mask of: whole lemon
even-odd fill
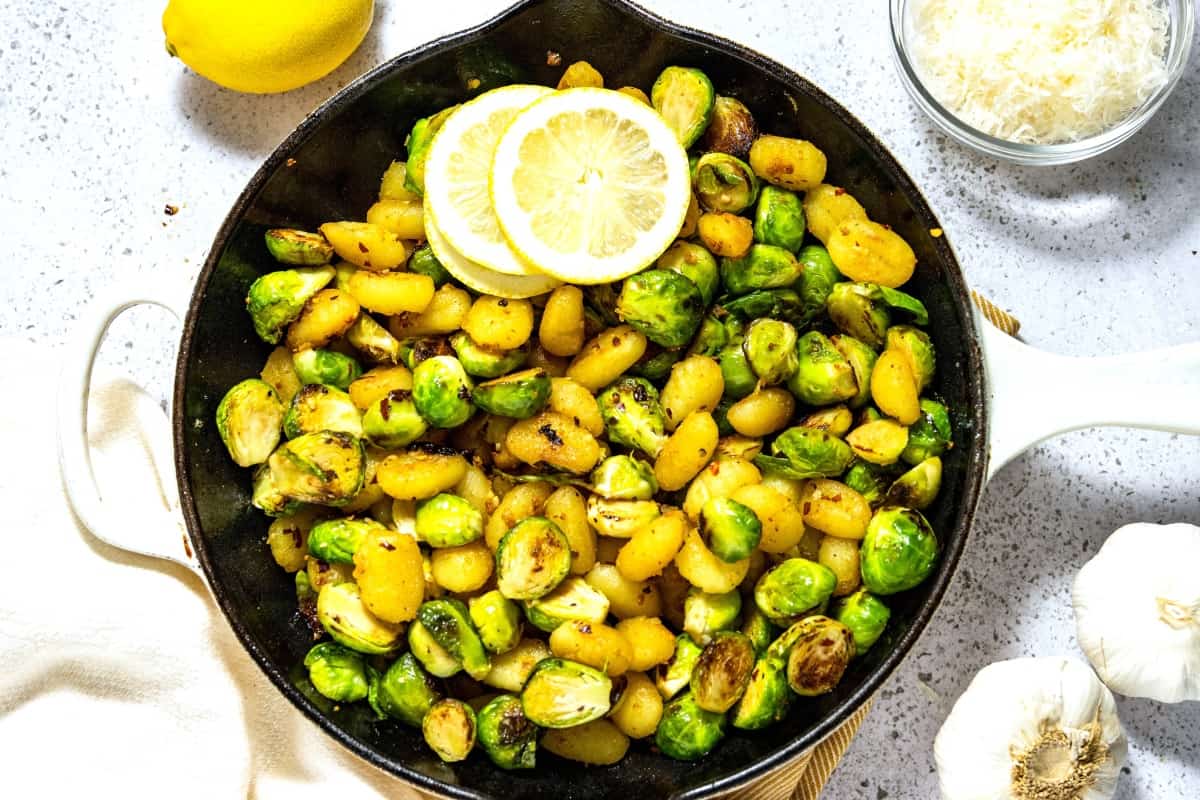
[[[168,50],[201,75],[227,88],[249,93],[271,93],[292,90],[325,76],[348,58],[361,43],[372,23],[375,0],[170,0],[162,17]]]

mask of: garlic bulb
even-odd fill
[[[955,704],[935,739],[934,749],[943,800],[1105,800],[1112,796],[1126,753],[1126,741],[1117,716],[1113,695],[1083,663],[1060,657],[1016,659],[994,663],[981,670]]]
[[[1123,695],[1148,698],[1169,703],[1200,699],[1200,527],[1188,524],[1159,525],[1142,523],[1124,526],[1113,533],[1100,550],[1079,572],[1074,582],[1073,597],[1079,643],[1099,676],[1111,689]]]

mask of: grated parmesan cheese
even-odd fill
[[[1124,120],[1167,81],[1165,58],[1169,18],[1160,0],[915,0],[911,7],[909,40],[918,72],[930,93],[967,124],[998,138],[1018,142],[1043,144],[1076,141],[1103,132]]]

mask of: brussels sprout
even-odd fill
[[[442,598],[424,602],[418,610],[417,619],[429,632],[436,642],[461,664],[468,675],[477,680],[485,676],[492,666],[479,635],[471,624],[467,605],[453,598]]]
[[[911,315],[915,324],[920,325],[927,325],[929,321],[928,313],[923,303],[914,297],[896,289],[881,285],[867,284],[872,287],[881,301],[891,308],[905,311]]]
[[[759,197],[754,220],[754,238],[759,243],[780,247],[793,253],[800,251],[805,232],[805,218],[801,199],[793,192],[769,184],[762,187]]]
[[[368,407],[362,418],[362,426],[364,434],[373,445],[386,449],[395,449],[407,446],[426,433],[428,425],[419,413],[413,400],[411,391],[398,389],[390,392]]]
[[[399,353],[400,361],[411,370],[415,369],[420,363],[437,356],[449,356],[453,354],[453,348],[447,339],[439,336],[426,336],[422,337],[406,337],[399,342]]]
[[[861,657],[880,638],[890,618],[890,611],[884,603],[863,588],[846,597],[835,601],[830,610],[830,616],[848,628],[852,632],[856,655]]]
[[[713,639],[702,651],[691,676],[690,689],[697,706],[709,712],[724,713],[740,699],[746,688],[756,659],[754,647],[749,638],[740,632],[720,631],[714,635]]]
[[[705,592],[692,586],[688,591],[684,601],[684,617],[683,630],[690,636],[692,641],[707,646],[716,632],[732,629],[736,624],[742,608],[742,598],[737,590],[719,594]]]
[[[659,516],[661,512],[659,505],[652,501],[620,500],[610,500],[593,495],[588,498],[586,509],[589,523],[601,536],[628,538]]]
[[[767,317],[790,321],[796,324],[806,324],[810,317],[805,311],[799,295],[793,289],[768,289],[754,291],[736,298],[723,298],[719,301],[722,308],[736,319],[751,320]]]
[[[475,343],[465,331],[459,331],[449,336],[449,343],[468,374],[481,378],[497,378],[523,366],[527,361],[529,354],[528,344],[516,349],[505,351],[486,348]]]
[[[297,266],[321,266],[329,263],[333,255],[333,248],[322,234],[290,229],[270,229],[264,235],[267,251],[280,263]]]
[[[617,455],[605,459],[591,474],[592,491],[607,499],[649,500],[658,492],[658,485],[651,465],[627,455]]]
[[[503,769],[532,769],[535,765],[538,728],[525,716],[520,698],[506,694],[496,697],[479,710],[476,720],[478,742],[494,764]]]
[[[702,145],[706,151],[724,153],[745,159],[754,140],[758,135],[758,127],[752,114],[744,104],[732,97],[716,96],[709,125],[705,133]]]
[[[286,327],[298,317],[309,299],[335,278],[334,267],[323,267],[300,268],[271,272],[256,279],[249,288],[246,300],[246,306],[256,332],[262,340],[270,344],[278,344]]]
[[[585,314],[588,309],[593,312],[601,324],[600,330],[621,325],[621,320],[617,317],[616,310],[618,295],[618,284],[611,283],[582,286],[585,302]]]
[[[890,486],[884,499],[887,505],[898,505],[923,510],[933,503],[940,488],[942,472],[942,463],[940,457],[934,456],[913,467],[898,478]]]
[[[724,736],[725,718],[724,714],[703,710],[697,703],[691,692],[684,694],[667,704],[655,734],[655,744],[661,752],[669,757],[680,760],[693,760],[708,754]]]
[[[629,277],[625,281],[617,302],[616,311],[621,320],[642,333],[651,341],[666,348],[682,347],[689,342],[698,328],[706,307],[699,287],[691,280],[678,272],[667,269],[649,269]]]
[[[217,430],[231,457],[242,468],[265,462],[279,443],[281,426],[284,420],[285,410],[274,388],[263,380],[247,379],[233,386],[224,396],[218,406],[216,414]]]
[[[536,627],[546,632],[553,632],[559,625],[571,621],[579,621],[599,624],[604,622],[607,617],[610,605],[608,598],[581,578],[572,576],[565,579],[551,592],[539,598],[524,603],[527,620]]]
[[[753,463],[758,467],[764,476],[792,480],[803,480],[810,477],[814,477],[810,469],[801,469],[796,467],[787,458],[767,455],[761,453],[752,459]]]
[[[323,384],[344,390],[363,373],[361,367],[355,359],[335,351],[318,349],[307,349],[293,355],[293,363],[297,376],[303,384]]]
[[[851,448],[843,441],[825,431],[796,425],[779,434],[771,445],[772,452],[777,455],[783,455],[793,467],[793,473],[788,477],[834,477],[840,475],[850,466],[854,457]]]
[[[475,408],[471,401],[473,384],[460,362],[452,356],[436,356],[419,363],[413,372],[413,400],[419,413],[434,427],[445,428],[454,428],[466,422],[474,412]]]
[[[858,389],[856,394],[846,400],[850,408],[861,408],[871,399],[870,390],[870,378],[878,357],[875,351],[864,343],[850,336],[842,335],[835,335],[829,338],[834,347],[847,361],[851,366]]]
[[[290,439],[322,431],[338,431],[357,437],[363,436],[363,423],[361,413],[347,393],[341,389],[317,383],[310,383],[303,386],[294,396],[283,419],[283,432]]]
[[[670,699],[689,684],[696,663],[703,649],[686,634],[680,634],[676,639],[675,651],[671,659],[656,668],[655,684],[664,699]]]
[[[363,602],[357,585],[352,582],[323,585],[318,596],[317,605],[318,620],[335,641],[353,650],[368,654],[384,654],[395,650],[400,642],[401,628],[385,622],[370,613]]]
[[[853,368],[850,363],[833,345],[829,338],[816,331],[809,331],[799,338],[798,346],[799,366],[787,384],[790,391],[803,403],[814,406],[829,405],[855,397],[859,389]]]
[[[671,66],[663,70],[653,84],[650,95],[652,106],[676,133],[684,149],[689,149],[708,127],[715,102],[715,91],[709,78],[699,69]]]
[[[660,403],[658,390],[644,378],[622,377],[596,396],[609,442],[641,450],[656,459],[666,441],[665,426],[665,414]]]
[[[746,610],[741,630],[750,640],[759,656],[765,655],[768,647],[778,634],[777,629],[767,616],[763,614],[756,604],[751,604]]]
[[[789,710],[791,698],[784,664],[776,659],[760,657],[754,666],[744,693],[741,698],[731,711],[730,722],[734,727],[745,730],[759,730],[783,719]]]
[[[494,654],[502,654],[514,649],[520,640],[522,629],[519,610],[516,604],[504,596],[497,590],[493,590],[470,599],[468,603],[469,615],[485,648]]]
[[[454,494],[442,493],[417,503],[415,515],[415,530],[417,538],[435,548],[455,547],[470,543],[483,535],[484,521],[483,513],[467,500]]]
[[[354,564],[353,557],[362,540],[371,529],[381,527],[378,523],[370,519],[339,518],[321,521],[313,526],[309,532],[307,545],[309,552],[312,556],[328,563]]]
[[[298,603],[301,606],[311,605],[314,612],[317,593],[313,586],[306,569],[301,569],[295,573],[295,590]]]
[[[445,762],[458,762],[466,759],[474,746],[476,738],[476,719],[474,711],[465,702],[452,698],[445,698],[434,704],[422,720],[422,732],[427,745]]]
[[[843,437],[853,425],[854,419],[853,414],[846,405],[837,405],[811,413],[800,420],[800,427],[820,430],[839,438]]]
[[[435,287],[440,287],[453,279],[451,274],[444,267],[433,252],[431,246],[427,243],[416,249],[412,254],[407,264],[407,270],[414,273],[427,275],[434,281]]]
[[[580,725],[604,716],[611,709],[612,682],[606,674],[589,666],[561,658],[548,658],[537,664],[525,684],[521,694],[521,704],[526,718],[538,726],[548,728],[565,728]]]
[[[727,497],[713,497],[702,506],[700,518],[700,533],[709,550],[720,559],[728,563],[733,563],[746,558],[757,548],[762,532],[761,522],[751,509]]]
[[[722,284],[732,295],[743,295],[758,290],[789,287],[802,276],[803,268],[792,253],[783,248],[765,244],[753,244],[746,255],[740,258],[722,258],[720,266]]]
[[[440,678],[447,678],[460,672],[463,668],[462,663],[436,640],[431,631],[416,619],[408,628],[407,637],[410,652],[424,667],[431,674]]]
[[[420,195],[424,194],[425,161],[434,136],[451,113],[460,106],[454,105],[428,117],[417,119],[406,141],[407,155],[405,187],[410,191]]]
[[[738,213],[754,204],[759,192],[758,180],[750,166],[736,156],[718,152],[710,152],[700,157],[692,171],[694,190],[701,205],[706,211]]]
[[[717,355],[716,359],[721,370],[724,383],[723,397],[732,401],[740,400],[753,392],[758,384],[758,378],[751,366],[744,348],[744,337],[740,336],[730,341]]]
[[[281,491],[273,472],[266,464],[256,470],[253,480],[251,504],[271,517],[283,517],[296,513],[302,506],[301,502],[286,495]]]
[[[687,355],[702,355],[715,357],[728,342],[729,337],[725,327],[722,323],[712,316],[706,316],[702,321],[698,331],[687,351]]]
[[[336,702],[354,702],[366,698],[368,693],[368,683],[365,664],[361,656],[356,652],[333,642],[322,642],[311,648],[305,657],[303,663],[308,670],[310,681],[320,694]]]
[[[915,465],[933,457],[941,455],[952,446],[952,430],[948,411],[944,405],[936,401],[922,398],[920,402],[920,417],[908,430],[908,441],[900,457],[907,463]]]
[[[842,482],[859,493],[874,507],[882,503],[885,494],[892,482],[888,469],[857,458],[842,478]]]
[[[531,600],[549,594],[569,573],[571,553],[567,538],[554,523],[543,517],[528,517],[515,524],[502,538],[496,553],[498,590],[506,597],[516,600]]]
[[[898,351],[904,355],[918,383],[918,392],[924,391],[931,382],[935,372],[936,362],[935,350],[929,335],[920,329],[905,325],[896,325],[889,328],[886,337],[886,349]]]
[[[302,502],[337,506],[349,502],[363,487],[366,474],[366,460],[365,449],[361,440],[343,432],[325,430],[299,436],[282,445],[273,453],[268,461],[272,479],[280,494]]]
[[[692,281],[699,290],[705,307],[711,305],[715,297],[719,284],[719,273],[717,260],[709,251],[699,244],[680,240],[671,245],[656,262],[656,269],[676,272]]]
[[[787,664],[787,675],[789,687],[797,694],[804,697],[816,696],[830,692],[836,687],[855,652],[852,633],[847,627],[836,621],[823,616],[813,616],[801,621],[805,626],[803,634],[796,639],[789,652]]]
[[[378,715],[398,720],[410,726],[420,726],[425,715],[441,695],[435,683],[412,653],[404,653],[381,675],[375,675],[370,685],[368,701]]]
[[[827,300],[827,309],[830,317],[838,328],[874,348],[883,348],[887,330],[891,323],[891,316],[887,306],[878,299],[877,287],[872,284],[842,282],[835,285]]]
[[[861,568],[864,587],[875,594],[888,595],[916,587],[931,574],[937,561],[940,546],[931,527],[920,511],[896,506],[886,506],[876,511],[868,526],[861,550]]]
[[[641,358],[627,371],[631,374],[652,381],[660,381],[668,377],[671,369],[683,356],[684,352],[682,348],[664,349],[652,343],[648,343],[647,349]]]
[[[476,406],[486,412],[494,415],[518,419],[526,419],[541,411],[549,399],[551,388],[551,380],[545,369],[539,367],[514,373],[479,384],[472,392],[472,399]]]
[[[391,333],[368,314],[362,312],[345,334],[346,341],[359,351],[371,362],[395,364],[400,362],[400,343]]]
[[[539,639],[525,637],[521,639],[513,649],[493,657],[493,668],[483,680],[486,685],[508,692],[519,692],[536,664],[552,655],[547,643]]]
[[[732,435],[736,433],[733,427],[728,420],[728,412],[731,407],[736,401],[728,397],[724,397],[719,403],[712,413],[720,435],[724,437]]]
[[[842,280],[842,276],[833,263],[826,249],[820,245],[811,245],[801,248],[796,258],[803,268],[801,280],[797,282],[796,288],[806,313],[806,319],[812,319],[826,310],[828,300],[835,284]]]
[[[763,444],[760,439],[737,435],[726,435],[719,439],[716,451],[717,458],[728,457],[734,457],[748,461],[752,460],[761,453]]]
[[[795,618],[820,606],[829,599],[837,583],[835,574],[827,566],[802,558],[790,558],[774,566],[761,577],[755,587],[754,594],[756,605],[769,619],[778,624],[787,624]]]
[[[751,323],[746,331],[743,346],[750,366],[757,376],[762,386],[770,386],[784,382],[794,374],[799,365],[799,360],[796,347],[798,338],[795,328],[788,322],[772,319],[758,319]]]

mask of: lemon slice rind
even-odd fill
[[[495,271],[469,260],[447,240],[430,215],[425,213],[424,223],[427,242],[442,265],[457,279],[469,288],[479,293],[510,299],[524,299],[549,292],[562,283],[557,278],[541,273],[525,276],[516,276]]]

